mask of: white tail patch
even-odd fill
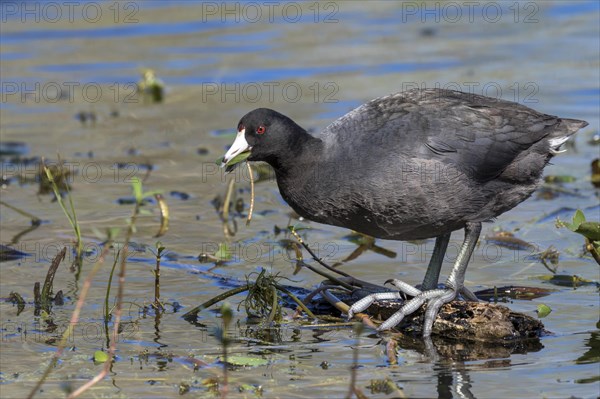
[[[548,140],[551,154],[555,155],[561,153],[565,152],[567,150],[559,150],[559,147],[564,143],[571,137],[569,136],[562,136],[560,137],[556,137]]]

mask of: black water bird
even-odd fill
[[[454,299],[461,292],[469,299],[472,295],[464,286],[466,268],[481,231],[482,222],[491,220],[527,199],[539,185],[543,168],[572,134],[586,126],[587,122],[544,114],[517,103],[457,91],[434,89],[417,89],[377,98],[357,108],[332,123],[317,136],[313,136],[289,118],[273,110],[262,108],[249,112],[239,121],[237,138],[223,158],[222,166],[228,166],[247,155],[247,161],[265,161],[273,167],[282,198],[302,217],[316,222],[348,228],[377,238],[397,240],[436,238],[434,251],[420,290],[394,278],[391,283],[402,291],[414,297],[379,327],[383,330],[391,328],[428,301],[423,334],[428,337],[440,307]],[[465,238],[454,265],[442,289],[437,287],[440,270],[451,232],[465,229]],[[401,297],[399,291],[371,294],[352,305],[349,315],[365,309],[375,300]]]

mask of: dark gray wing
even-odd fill
[[[344,151],[364,151],[367,156],[384,157],[393,151],[406,157],[432,159],[451,164],[479,181],[489,180],[499,175],[517,156],[545,138],[549,139],[547,146],[536,146],[536,150],[549,152],[552,145],[552,138],[561,143],[578,129],[571,129],[557,117],[540,113],[520,104],[462,92],[437,89],[413,90],[375,99],[350,112],[327,127],[320,136],[329,148]]]

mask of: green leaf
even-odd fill
[[[240,366],[254,367],[267,365],[270,362],[267,360],[262,358],[245,356],[230,356],[226,359],[228,363],[233,365]]]
[[[544,304],[538,304],[537,309],[538,316],[539,318],[543,318],[547,316],[551,313],[552,309],[548,306]]]
[[[232,255],[231,251],[226,243],[220,243],[217,252],[213,255],[221,261],[226,261],[231,259]]]
[[[241,153],[237,155],[233,158],[227,162],[225,166],[232,166],[245,160],[250,156],[250,152],[249,150]],[[220,165],[223,161],[223,157],[222,157],[217,160],[217,164]]]
[[[133,195],[136,200],[137,203],[141,203],[143,198],[143,193],[142,184],[141,180],[137,177],[132,177],[131,180]]]
[[[108,354],[100,350],[98,350],[94,352],[94,362],[101,363],[105,363],[108,359],[109,358]]]
[[[572,231],[582,235],[592,241],[600,240],[600,223],[596,222],[586,222],[585,216],[581,210],[577,210],[573,218],[572,223],[560,221],[559,219],[557,222],[557,227],[564,226],[568,228]]]
[[[596,222],[581,222],[578,226],[574,231],[575,232],[582,235],[592,241],[596,241],[600,240],[600,223]]]
[[[585,216],[582,211],[578,209],[575,214],[573,218],[573,223],[575,226],[579,226],[582,223],[586,221]]]

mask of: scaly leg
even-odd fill
[[[445,283],[446,288],[442,289],[431,289],[422,291],[412,299],[405,303],[401,309],[380,325],[379,330],[384,330],[389,329],[399,324],[405,316],[411,314],[426,302],[428,302],[428,308],[426,312],[423,330],[423,336],[428,337],[431,335],[432,327],[438,312],[442,305],[455,299],[459,292],[465,292],[464,287],[464,280],[467,266],[481,231],[481,222],[476,222],[472,223],[470,222],[465,225],[465,237],[462,246],[452,270]],[[355,303],[350,309],[348,313],[350,318],[355,313],[366,309],[375,299],[370,300],[368,296]],[[445,237],[441,235],[440,240]],[[467,289],[466,292],[471,293]]]
[[[437,237],[435,243],[434,250],[431,258],[424,278],[420,288],[422,290],[431,290],[437,287],[444,257],[450,240],[451,233],[447,233]]]
[[[447,233],[436,238],[435,244],[432,256],[429,263],[423,282],[420,286],[415,287],[403,281],[396,279],[391,279],[385,282],[385,284],[391,283],[393,285],[400,291],[412,297],[419,295],[424,290],[432,289],[437,287],[442,264],[449,241],[451,233]],[[373,302],[372,300],[369,304]]]

